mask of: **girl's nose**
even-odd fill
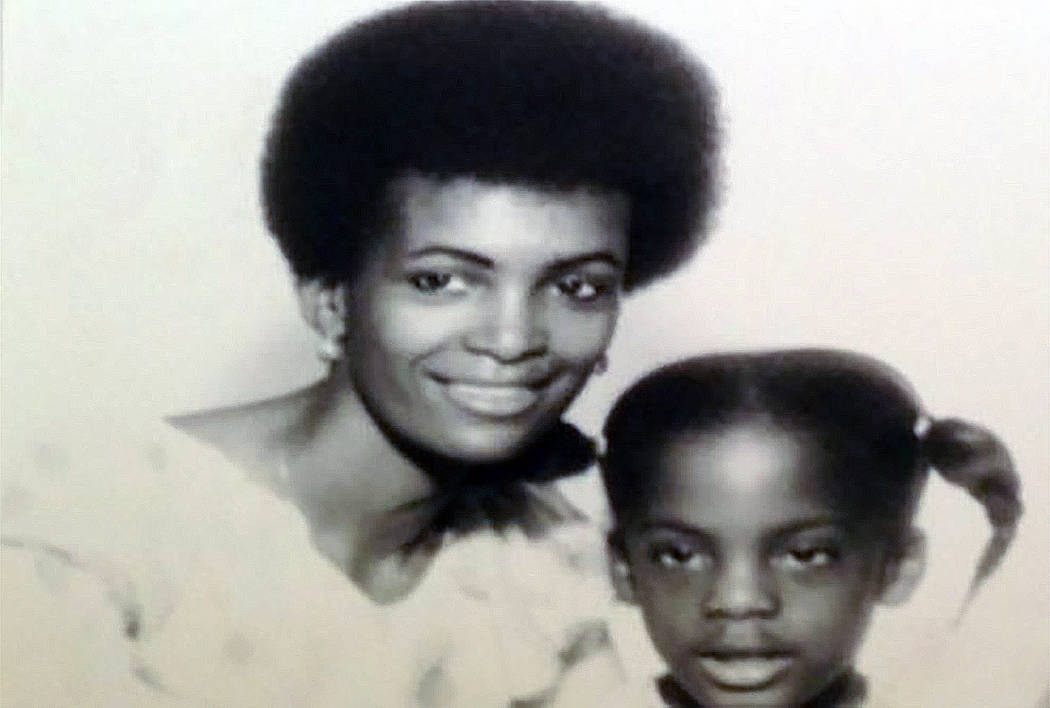
[[[775,616],[779,610],[779,600],[773,582],[759,565],[748,559],[737,559],[726,564],[711,585],[703,602],[704,613],[711,618],[740,619],[770,617]]]
[[[467,350],[488,356],[505,363],[510,363],[544,353],[547,348],[549,337],[540,305],[530,292],[508,289],[479,308],[478,320],[470,330],[465,340]]]

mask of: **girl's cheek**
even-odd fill
[[[667,574],[663,577],[655,578],[650,577],[645,587],[644,595],[648,604],[661,608],[666,613],[684,617],[698,611],[705,593],[707,584],[699,579],[684,573],[677,574]]]

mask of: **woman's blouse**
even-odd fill
[[[561,689],[590,665],[599,666],[609,647],[603,619],[609,595],[602,568],[600,535],[591,524],[566,521],[536,540],[513,526],[498,534],[487,527],[445,542],[417,587],[403,601],[376,605],[315,549],[305,520],[293,504],[253,481],[219,454],[171,429],[136,437],[143,442],[92,441],[83,455],[52,444],[32,451],[5,473],[3,529],[3,691],[6,706],[370,706],[481,707],[554,705]],[[558,483],[534,486],[538,494],[550,494]]]

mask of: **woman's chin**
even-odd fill
[[[534,436],[525,435],[519,431],[507,430],[461,430],[459,434],[445,442],[438,451],[442,455],[465,464],[495,464],[510,461],[527,448],[529,443]]]

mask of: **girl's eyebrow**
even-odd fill
[[[841,516],[822,515],[792,521],[772,529],[772,535],[783,536],[810,530],[830,527],[841,528],[845,525],[845,520]],[[671,531],[682,534],[709,538],[713,536],[709,531],[674,520],[656,519],[645,523],[642,528],[642,532],[661,531],[659,530]]]
[[[678,521],[661,519],[657,519],[646,522],[642,527],[642,532],[665,531],[671,531],[679,534],[695,536],[706,539],[714,537],[711,533],[700,528],[689,525]]]
[[[796,520],[778,527],[774,530],[774,534],[780,536],[784,536],[811,530],[831,527],[839,529],[845,525],[845,520],[842,516],[828,515],[823,515]]]

